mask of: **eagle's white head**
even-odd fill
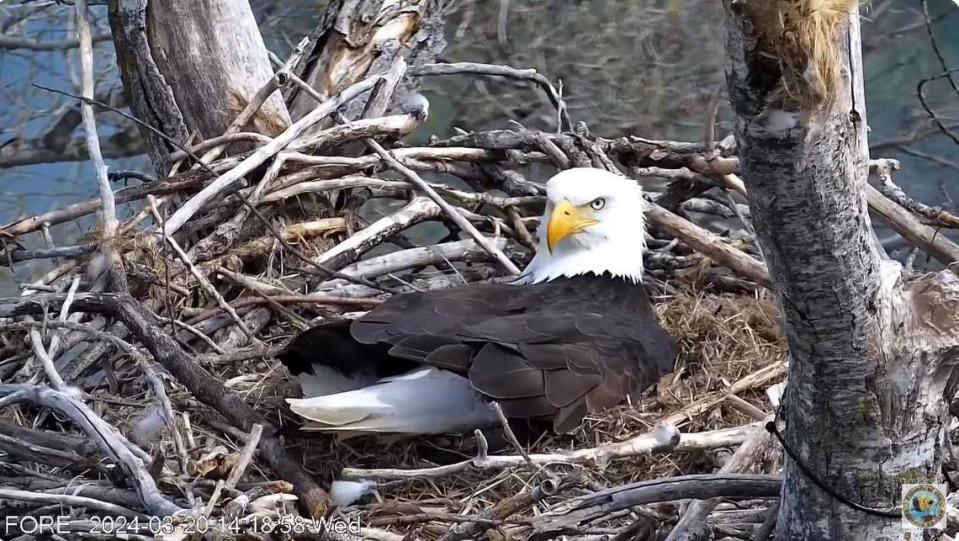
[[[644,213],[646,206],[641,187],[634,181],[601,169],[587,168],[575,168],[559,172],[547,182],[547,205],[538,230],[539,239],[535,256],[519,279],[527,284],[590,273],[600,275],[605,272],[637,282],[641,281],[645,243]]]

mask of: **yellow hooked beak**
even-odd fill
[[[563,239],[572,234],[579,232],[591,225],[598,223],[589,212],[575,206],[565,199],[556,204],[549,218],[547,229],[547,245],[550,252],[552,253],[556,245]]]

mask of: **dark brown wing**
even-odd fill
[[[565,433],[576,427],[587,413],[594,413],[619,404],[632,391],[646,388],[672,369],[677,350],[675,342],[659,327],[643,285],[612,278],[589,275],[532,285],[487,284],[395,296],[352,324],[352,337],[364,344],[390,344],[389,356],[421,362],[467,375],[475,389],[500,403],[509,418],[552,418],[556,432]]]

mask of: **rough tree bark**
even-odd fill
[[[110,0],[110,22],[124,88],[134,115],[181,145],[192,135],[201,140],[224,134],[257,93],[275,78],[268,54],[247,0]],[[204,370],[194,365],[188,355],[152,321],[152,316],[137,307],[127,320],[118,311],[110,314],[147,333],[140,336],[160,363],[196,396],[246,432],[259,416],[240,396],[223,388],[222,384]],[[276,429],[260,418],[260,424],[269,429],[259,443],[258,452],[276,473],[292,483],[302,505],[311,516],[318,517],[327,513],[329,502],[327,494],[272,434]],[[243,130],[276,136],[291,125],[289,113],[280,93],[276,92],[262,103]],[[170,154],[177,147],[149,129],[139,126],[159,177],[166,177],[171,168]],[[113,277],[122,275],[122,269],[114,269]]]
[[[186,141],[189,134],[172,92],[159,70],[153,58],[146,32],[147,0],[133,0],[127,1],[111,0],[109,7],[109,18],[120,74],[131,111],[137,118],[179,143]],[[157,175],[162,178],[169,172],[171,165],[168,155],[174,148],[156,133],[138,126]]]
[[[311,37],[309,50],[296,70],[310,86],[324,96],[329,96],[373,74],[387,72],[397,55],[402,55],[410,67],[433,62],[445,46],[441,5],[435,0],[334,0],[329,3],[323,20]],[[293,87],[288,98],[293,119],[300,118],[315,106],[315,99],[301,90]],[[405,95],[415,91],[417,86],[415,80],[405,79],[395,93],[394,103],[401,103]],[[357,99],[344,113],[349,118],[356,118],[365,106],[365,99]],[[370,117],[378,116],[383,111],[367,111]]]
[[[274,71],[271,67],[267,51],[248,2],[243,0],[150,0],[147,13],[147,30],[154,58],[160,71],[171,88],[187,126],[198,131],[201,139],[221,135],[251,100],[254,94],[272,78]],[[257,111],[247,129],[268,135],[277,135],[290,125],[290,119],[281,95],[275,92]]]
[[[276,80],[268,53],[246,0],[110,0],[110,21],[124,88],[134,115],[182,145],[193,135],[196,142],[223,134],[263,87]],[[307,62],[302,67],[322,95],[329,96],[373,74],[389,71],[398,55],[415,64],[432,61],[443,44],[439,4],[432,0],[406,2],[360,0],[331,2],[325,24],[313,42]],[[257,416],[236,394],[226,391],[208,374],[191,368],[183,351],[162,332],[148,325],[149,337],[143,341],[162,345],[151,349],[157,359],[193,393],[245,431]],[[270,434],[272,427],[260,441],[259,452],[276,472],[294,484],[295,491],[312,516],[323,515],[329,502],[325,493]],[[261,105],[244,130],[274,136],[291,126],[291,116],[281,93],[275,93]],[[141,125],[141,130],[158,176],[167,176],[171,167],[170,153],[177,147]],[[396,89],[390,87],[369,107],[362,96],[347,106],[346,114],[355,117],[362,113],[381,116],[391,95],[396,100]],[[301,90],[302,104],[296,120],[311,112],[316,115],[317,100]],[[246,216],[242,214],[229,223],[221,224],[214,233],[219,233]],[[407,92],[415,83],[409,82],[399,88]]]
[[[901,502],[902,483],[933,482],[939,478],[947,416],[948,381],[959,351],[959,279],[949,271],[920,277],[903,276],[900,264],[882,258],[870,241],[871,227],[864,192],[867,179],[867,156],[861,141],[865,136],[856,1],[834,0],[818,3],[835,10],[815,15],[832,18],[812,36],[815,50],[789,49],[784,27],[797,22],[781,12],[791,4],[811,9],[809,2],[727,0],[727,82],[736,118],[736,138],[756,231],[783,311],[790,352],[789,384],[783,411],[787,443],[810,469],[851,501],[892,512]],[[901,520],[856,511],[828,495],[787,459],[776,539],[902,539]],[[839,75],[829,94],[816,93],[816,79],[802,65],[802,55],[835,65]],[[799,58],[784,58],[790,51]]]
[[[134,115],[183,145],[191,134],[197,134],[200,140],[221,135],[251,100],[255,93],[273,77],[267,51],[248,2],[244,0],[110,0],[110,22],[122,80]],[[290,116],[280,94],[275,92],[259,109],[244,131],[252,131],[273,136],[290,126]],[[167,176],[171,164],[166,156],[176,148],[152,132],[140,127],[158,176]]]

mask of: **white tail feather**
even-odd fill
[[[357,390],[304,399],[287,399],[293,412],[316,423],[303,428],[324,431],[414,434],[432,434],[465,430],[497,423],[496,414],[472,387],[467,379],[447,371],[430,368],[424,368],[396,377],[383,379],[377,384]]]

